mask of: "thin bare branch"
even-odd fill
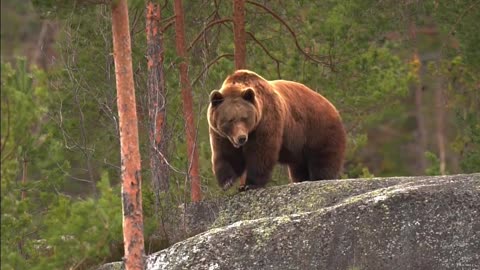
[[[330,67],[332,65],[329,62],[320,60],[314,57],[308,53],[304,50],[303,50],[298,41],[297,35],[296,34],[290,26],[277,14],[266,6],[256,2],[250,1],[245,1],[250,4],[261,8],[269,13],[283,25],[285,26],[293,38],[294,40],[295,45],[297,48],[305,57],[313,62],[328,66]]]
[[[106,158],[104,158],[103,162],[104,164],[116,169],[118,169],[120,172],[121,168],[121,167],[117,165],[113,164],[109,162],[108,162]]]
[[[173,20],[169,21],[166,25],[162,27],[162,32],[164,32],[173,25],[174,25],[175,21],[176,20]]]
[[[161,19],[161,24],[168,23],[175,20],[175,15],[173,15],[169,17],[162,20]]]
[[[85,118],[82,107],[79,100],[79,87],[77,87],[74,91],[74,102],[77,107],[79,113],[80,131],[81,138],[83,146],[82,151],[86,159],[89,177],[93,184],[92,185],[92,190],[94,195],[96,196],[97,194],[97,189],[95,181],[92,163],[92,154],[91,152],[87,150],[88,146],[88,141],[85,123]]]
[[[161,20],[160,25],[161,32],[163,33],[175,23],[175,15],[173,15],[165,19]]]
[[[273,56],[263,44],[255,37],[253,33],[247,31],[246,33],[257,43],[270,58],[276,62],[277,72],[278,77],[281,78],[280,69],[280,63],[284,63],[282,61]]]
[[[234,55],[232,54],[223,54],[219,56],[218,56],[207,64],[205,67],[196,78],[192,83],[192,86],[196,84],[202,76],[210,67],[221,59],[227,57],[234,57]]]
[[[165,0],[163,6],[161,6],[161,10],[164,10],[166,7],[168,3],[168,0]]]
[[[453,34],[457,26],[460,22],[463,17],[477,5],[480,3],[480,0],[475,2],[474,2],[463,11],[456,19],[456,20],[449,33],[452,34]]]
[[[61,167],[59,163],[56,164],[58,168],[59,168],[62,173],[63,173],[68,177],[73,180],[79,181],[80,182],[93,183],[93,181],[86,179],[76,177],[72,175],[66,171]]]
[[[184,175],[187,175],[187,172],[183,171],[182,171],[179,169],[170,164],[162,152],[157,149],[159,148],[155,148],[156,151],[158,155],[162,158],[164,163],[172,170],[177,173]]]
[[[203,35],[207,30],[214,26],[218,24],[223,24],[227,22],[231,22],[234,21],[230,18],[224,18],[226,19],[221,19],[215,20],[207,24],[200,32],[195,38],[192,42],[187,49],[187,52],[191,50],[195,44]]]
[[[132,22],[131,32],[131,36],[132,36],[134,32],[135,34],[135,30],[140,18],[143,13],[144,12],[140,12],[141,9],[138,8],[134,10],[133,23]]]

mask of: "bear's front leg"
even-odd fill
[[[243,174],[245,170],[245,162],[242,151],[232,146],[228,139],[221,137],[212,131],[210,131],[210,138],[212,150],[212,166],[213,172],[217,179],[219,186],[224,190],[225,190],[232,186],[235,180]]]
[[[244,146],[244,153],[246,161],[246,168],[247,172],[246,179],[246,185],[239,190],[241,191],[263,187],[264,187],[270,179],[275,165],[277,165],[281,142],[277,140],[278,136],[261,137],[257,132],[255,137]]]
[[[241,176],[236,172],[234,163],[230,162],[224,157],[220,157],[214,161],[213,164],[213,170],[216,177],[219,185],[223,190],[227,190],[229,188],[233,185],[235,180]]]

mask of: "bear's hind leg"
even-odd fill
[[[308,163],[308,167],[309,179],[313,181],[318,180],[326,180],[337,179],[339,178],[342,165],[342,161],[340,157],[335,153],[330,153],[330,154],[312,157],[309,158]]]
[[[307,164],[301,164],[289,164],[288,167],[289,174],[291,181],[295,183],[298,182],[306,181],[310,180],[309,172]]]

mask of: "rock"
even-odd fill
[[[125,270],[125,268],[123,262],[111,262],[113,263],[109,263],[105,264],[95,270]]]
[[[181,207],[174,216],[179,218],[170,222],[176,224],[168,229],[168,234],[174,242],[178,242],[209,229],[228,225],[238,221],[256,219],[264,217],[273,217],[318,210],[323,207],[330,206],[346,198],[384,187],[395,185],[399,183],[412,180],[406,177],[390,178],[356,179],[344,180],[308,182],[285,185],[239,193],[233,196],[186,205],[185,209]]]
[[[215,201],[189,205],[185,209],[185,226],[190,234],[203,232],[149,256],[146,261],[147,269],[425,269],[480,269],[480,174],[431,177],[405,177],[326,181],[295,184],[251,191]]]

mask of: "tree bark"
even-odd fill
[[[160,6],[150,1],[147,4],[146,25],[147,47],[147,54],[148,76],[147,80],[148,98],[149,124],[149,134],[150,162],[152,181],[152,186],[158,200],[158,193],[168,191],[169,185],[169,181],[168,166],[165,159],[167,150],[166,127],[166,95],[164,79],[163,62],[163,46],[161,28],[160,26],[161,14]]]
[[[124,258],[125,264],[127,270],[140,269],[144,269],[144,248],[143,225],[141,181],[141,168],[138,135],[138,124],[136,110],[135,94],[132,65],[130,32],[129,27],[127,0],[116,0],[112,5],[112,29],[115,69],[117,93],[117,104],[118,108],[121,152],[122,192],[124,250],[125,254]]]
[[[414,85],[415,105],[415,113],[417,125],[417,151],[418,167],[417,169],[419,174],[424,174],[426,170],[427,165],[426,164],[426,159],[425,154],[427,150],[426,129],[425,124],[425,120],[422,109],[423,107],[423,96],[421,84],[417,83]],[[414,53],[414,58],[418,58],[418,54]]]
[[[234,0],[233,8],[234,36],[234,56],[235,70],[244,69],[246,68],[246,42],[245,19],[245,0]],[[244,174],[239,178],[240,186],[245,186],[246,182],[246,174]]]
[[[409,30],[410,38],[413,50],[413,54],[412,61],[415,67],[415,73],[417,77],[418,81],[414,83],[415,113],[417,125],[417,155],[417,173],[421,175],[425,173],[427,166],[425,154],[427,150],[427,139],[426,131],[425,120],[422,109],[423,109],[423,98],[422,87],[420,82],[421,74],[421,63],[417,47],[416,38],[416,25],[412,22]]]
[[[445,110],[444,99],[443,84],[443,80],[439,74],[436,80],[435,99],[435,107],[436,129],[436,136],[439,156],[440,174],[445,176],[446,172],[446,157],[445,134]]]
[[[59,28],[57,22],[47,20],[43,20],[36,47],[36,49],[34,50],[32,58],[34,63],[43,70],[47,70],[54,62],[56,54],[54,49],[56,38]]]
[[[175,26],[175,33],[177,55],[181,60],[179,67],[181,86],[182,90],[181,91],[183,103],[183,111],[185,122],[187,145],[188,157],[189,163],[187,176],[190,178],[191,186],[191,200],[196,202],[201,200],[201,191],[198,162],[198,153],[196,149],[196,131],[194,123],[193,106],[193,102],[191,86],[188,77],[188,67],[186,57],[185,35],[184,28],[184,17],[182,4],[182,0],[174,0]]]
[[[21,182],[22,184],[21,199],[24,200],[26,199],[26,193],[27,175],[27,158],[25,153],[22,159],[22,180]]]
[[[245,0],[234,0],[233,21],[234,19],[234,50],[235,68],[236,70],[241,69],[246,69],[246,43],[245,20]]]

